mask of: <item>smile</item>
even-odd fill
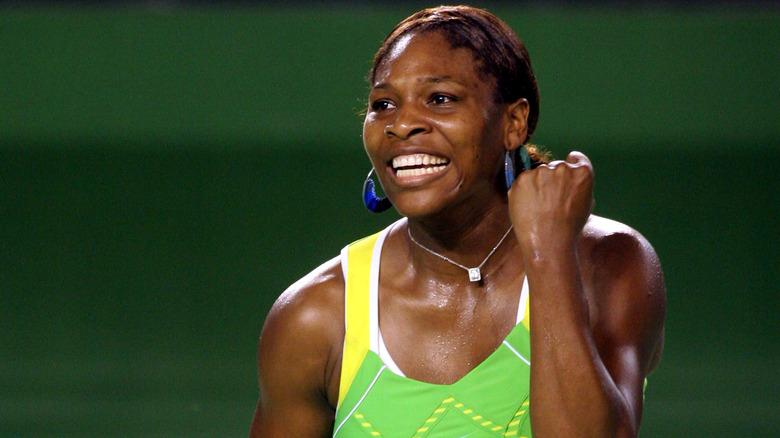
[[[414,154],[412,155],[404,155],[396,157],[392,161],[392,167],[396,173],[396,176],[402,178],[407,177],[418,176],[437,173],[445,169],[450,160],[426,154]]]

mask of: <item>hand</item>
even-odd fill
[[[532,170],[522,172],[509,190],[509,204],[510,216],[521,247],[537,252],[544,249],[556,250],[562,245],[575,245],[594,206],[593,193],[593,169],[590,161],[584,154],[575,151],[570,153],[565,161],[555,161]]]

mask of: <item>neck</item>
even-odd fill
[[[496,246],[505,234],[511,225],[506,204],[502,204],[472,217],[457,216],[454,220],[429,219],[425,220],[408,218],[408,231],[417,243],[434,252],[469,268],[479,266]],[[437,271],[451,273],[468,279],[468,273],[461,268],[430,253],[409,240],[409,247],[416,266],[428,267]],[[510,247],[514,246],[514,236],[510,233],[483,267],[483,271],[502,257]]]

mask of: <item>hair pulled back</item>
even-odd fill
[[[539,95],[528,52],[520,39],[508,25],[487,11],[469,6],[440,6],[422,10],[401,21],[385,39],[375,56],[368,78],[370,83],[374,82],[377,69],[390,51],[402,36],[413,33],[438,32],[446,39],[453,49],[464,47],[470,50],[478,64],[478,71],[487,78],[494,78],[496,86],[496,99],[502,103],[510,103],[524,97],[529,103],[528,125],[526,143],[530,139],[536,127],[539,114]]]

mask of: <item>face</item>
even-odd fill
[[[452,49],[444,37],[434,32],[402,36],[378,67],[369,97],[369,106],[364,125],[363,136],[365,147],[385,191],[401,214],[411,217],[431,215],[459,205],[500,201],[502,194],[498,188],[497,177],[502,169],[505,138],[509,123],[508,106],[496,102],[494,82],[479,75],[473,55],[467,48]]]

